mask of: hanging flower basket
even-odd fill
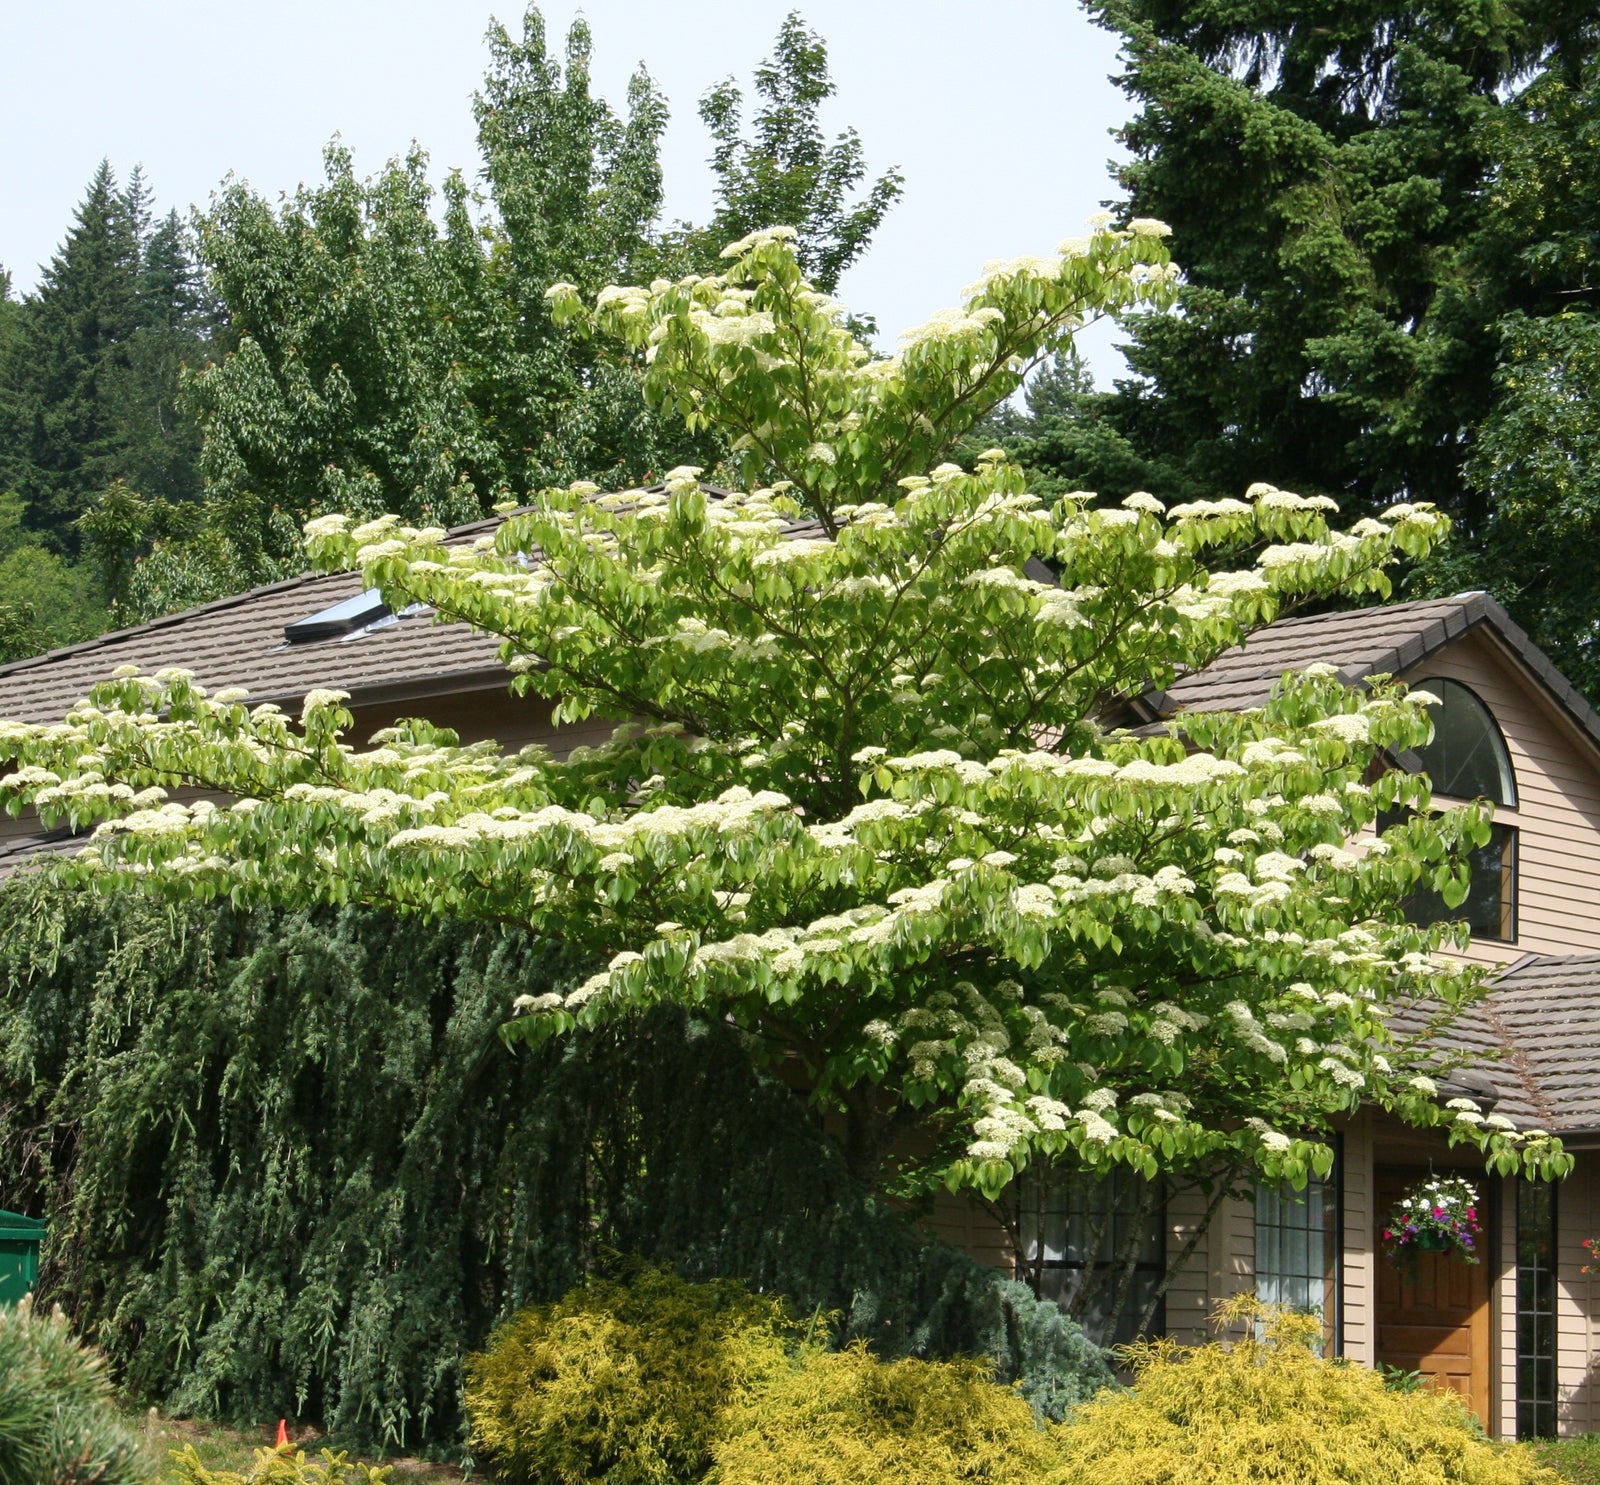
[[[1414,1267],[1416,1253],[1458,1251],[1470,1263],[1478,1262],[1476,1250],[1481,1231],[1477,1213],[1478,1196],[1473,1186],[1460,1177],[1432,1178],[1415,1186],[1391,1211],[1382,1234],[1389,1261],[1401,1266]]]

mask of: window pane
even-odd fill
[[[1433,740],[1417,752],[1436,792],[1463,799],[1486,798],[1504,806],[1515,806],[1516,798],[1513,772],[1500,730],[1484,703],[1466,687],[1445,678],[1433,678],[1418,682],[1414,687],[1440,697],[1441,705],[1429,710],[1436,730]]]
[[[1105,1178],[1091,1179],[1078,1172],[1031,1166],[1018,1184],[1023,1258],[1029,1272],[1037,1273],[1039,1296],[1066,1306],[1088,1285],[1088,1300],[1078,1317],[1088,1335],[1104,1345],[1122,1344],[1134,1338],[1136,1327],[1156,1293],[1165,1271],[1164,1208],[1158,1192],[1143,1222],[1136,1215],[1149,1187],[1141,1178],[1123,1170]],[[1124,1302],[1115,1318],[1110,1313],[1123,1277],[1117,1261],[1129,1242],[1134,1245],[1134,1265]],[[1148,1333],[1161,1334],[1165,1321],[1158,1301]],[[1051,1243],[1051,1233],[1060,1232],[1064,1240]]]
[[[1332,1321],[1332,1297],[1330,1281],[1335,1269],[1336,1253],[1332,1202],[1328,1181],[1312,1181],[1299,1193],[1289,1185],[1257,1187],[1256,1201],[1255,1246],[1255,1275],[1257,1295],[1265,1302],[1318,1312]]]
[[[1406,903],[1408,918],[1422,926],[1448,921],[1465,921],[1474,936],[1514,943],[1516,936],[1516,828],[1505,824],[1493,824],[1488,842],[1469,853],[1470,877],[1467,898],[1455,909],[1448,908],[1439,894],[1429,890],[1418,891]],[[1395,819],[1391,816],[1380,822],[1385,827]]]
[[[1515,1184],[1517,1229],[1516,1305],[1518,1437],[1554,1437],[1556,1426],[1556,1387],[1557,1316],[1554,1259],[1556,1248],[1556,1192],[1551,1184],[1520,1181]]]

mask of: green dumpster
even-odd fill
[[[35,1289],[37,1279],[40,1247],[47,1223],[0,1209],[0,1304],[13,1305]]]

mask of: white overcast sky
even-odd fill
[[[320,175],[321,148],[338,132],[365,175],[418,140],[440,176],[449,167],[478,170],[470,102],[488,61],[483,38],[491,13],[518,31],[522,5],[496,0],[288,0],[242,4],[237,0],[0,0],[7,83],[0,95],[0,256],[20,293],[35,285],[100,157],[109,157],[120,179],[141,163],[161,209],[202,204],[230,170],[270,197]],[[876,314],[887,338],[950,302],[987,258],[1050,250],[1113,192],[1106,165],[1117,149],[1108,132],[1128,115],[1127,102],[1108,80],[1118,64],[1114,39],[1090,24],[1073,0],[812,0],[588,1],[581,7],[594,32],[593,69],[600,91],[620,107],[629,73],[643,60],[666,94],[673,112],[663,150],[668,218],[705,219],[710,207],[709,141],[694,108],[705,88],[731,72],[746,85],[791,7],[826,38],[838,92],[825,123],[859,129],[874,171],[895,164],[906,176],[905,194],[840,292],[854,307]],[[1084,344],[1102,380],[1121,366],[1105,326]],[[567,0],[541,7],[558,46],[577,7]]]

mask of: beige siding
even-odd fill
[[[1585,1238],[1600,1236],[1600,1155],[1580,1153],[1573,1173],[1557,1190],[1558,1278],[1558,1414],[1560,1431],[1565,1435],[1600,1431],[1600,1313],[1596,1277],[1580,1272],[1590,1258],[1582,1243]]]
[[[1205,1341],[1210,1335],[1208,1320],[1211,1303],[1208,1278],[1209,1263],[1208,1250],[1214,1228],[1201,1236],[1194,1252],[1188,1261],[1174,1276],[1166,1295],[1166,1333],[1175,1340],[1187,1344]],[[1176,1259],[1205,1215],[1208,1200],[1202,1192],[1191,1189],[1175,1195],[1166,1205],[1165,1214],[1168,1258]]]
[[[1507,962],[1525,953],[1556,954],[1600,951],[1600,759],[1592,743],[1573,726],[1543,690],[1481,627],[1442,649],[1404,677],[1414,683],[1432,675],[1451,678],[1471,688],[1489,708],[1502,728],[1516,775],[1518,808],[1497,811],[1497,819],[1518,828],[1518,936],[1515,945],[1476,941],[1470,956],[1487,963]]]
[[[30,806],[16,816],[0,813],[0,844],[36,834],[40,828],[36,812]]]
[[[1016,1257],[1010,1237],[1002,1223],[972,1194],[966,1192],[952,1193],[941,1189],[936,1196],[931,1210],[920,1224],[926,1232],[962,1250],[982,1263],[1010,1274],[1016,1272]]]
[[[1375,1328],[1373,1310],[1376,1292],[1375,1251],[1376,1216],[1372,1205],[1374,1172],[1372,1120],[1365,1112],[1345,1131],[1342,1149],[1342,1306],[1343,1356],[1369,1366],[1374,1365]]]
[[[1254,1289],[1254,1198],[1238,1198],[1223,1201],[1213,1218],[1207,1242],[1208,1255],[1207,1274],[1210,1304]]]
[[[1492,1334],[1496,1347],[1498,1386],[1494,1388],[1495,1415],[1490,1424],[1490,1431],[1500,1437],[1515,1436],[1516,1422],[1516,1191],[1514,1182],[1502,1180],[1499,1184],[1498,1267],[1491,1286],[1491,1301],[1494,1307],[1491,1318]],[[1484,1261],[1492,1261],[1493,1247]]]
[[[580,746],[594,746],[607,741],[618,724],[612,720],[590,718],[583,722],[558,726],[551,718],[552,702],[538,696],[514,697],[504,687],[435,697],[379,708],[364,708],[356,711],[350,737],[359,747],[377,730],[402,718],[424,716],[435,725],[455,730],[465,744],[492,739],[509,753],[534,744],[548,746],[558,759]]]

